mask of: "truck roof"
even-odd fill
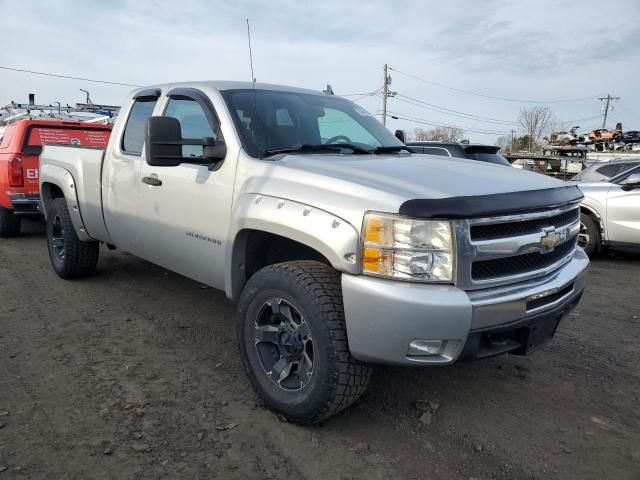
[[[265,90],[288,91],[307,94],[324,95],[319,91],[290,86],[257,82],[243,81],[214,80],[212,81],[198,81],[180,82],[152,85],[134,90],[133,94],[152,88],[169,89],[183,87],[195,88],[199,89],[206,88],[212,88],[220,91],[229,90],[250,89]]]

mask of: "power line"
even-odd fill
[[[395,97],[398,100],[423,108],[445,114],[475,121],[479,121],[485,123],[494,123],[500,125],[519,125],[519,122],[505,120],[501,120],[490,117],[486,117],[469,113],[462,112],[433,104],[411,97],[404,95],[398,93]],[[596,119],[602,117],[599,113],[598,115],[583,118],[567,120],[559,120],[556,122],[562,125],[569,124]],[[412,100],[410,101],[404,99],[406,99]]]
[[[620,102],[619,101],[618,105],[629,114],[635,118],[639,120],[640,120],[640,116],[637,115],[628,109]]]
[[[591,100],[597,97],[597,95],[571,99],[545,100],[541,100],[519,99],[494,96],[453,87],[429,80],[423,78],[409,73],[398,70],[392,67],[387,67],[390,69],[402,75],[433,85],[461,93],[497,100],[512,102],[523,103],[549,104],[556,103],[567,103],[587,100]]]
[[[406,103],[410,103],[419,107],[445,114],[469,119],[472,120],[482,121],[488,123],[494,123],[508,125],[517,125],[517,122],[497,119],[490,117],[486,117],[468,113],[462,112],[433,104],[411,97],[397,93],[396,97],[397,99]]]
[[[378,92],[383,88],[381,87],[380,87],[375,90],[370,92],[365,92],[346,94],[337,94],[342,97],[346,97],[363,96],[361,97],[372,95]]]
[[[125,83],[108,81],[85,78],[59,74],[22,69],[4,66],[0,66],[0,69],[5,70],[17,72],[33,74],[51,77],[60,78],[83,81],[95,83],[114,85],[120,86],[135,87],[142,87],[142,85],[131,84]]]
[[[483,134],[502,135],[509,134],[511,131],[500,131],[480,129],[466,128],[466,127],[448,124],[441,124],[425,119],[417,117],[414,117],[390,111],[387,113],[399,119],[410,121],[421,124],[437,127],[449,127],[462,129],[466,132],[478,133]]]
[[[384,87],[380,87],[376,90],[371,92],[366,93],[358,94],[360,96],[350,101],[356,102],[366,97],[371,96],[376,96],[383,88]],[[348,95],[342,95],[341,96],[345,97]],[[352,96],[354,95],[350,95],[348,96]]]

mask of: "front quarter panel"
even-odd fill
[[[226,289],[229,298],[237,298],[244,283],[244,246],[242,233],[251,230],[263,231],[291,239],[314,249],[324,256],[336,270],[353,274],[359,273],[358,251],[359,241],[358,230],[348,222],[326,211],[294,201],[258,194],[246,194],[239,197],[233,211],[230,238],[234,240],[228,243],[226,254],[226,264],[230,266],[227,270]]]

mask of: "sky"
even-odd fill
[[[640,130],[640,4],[639,0],[521,1],[492,0],[412,1],[263,1],[251,0],[219,1],[195,0],[168,1],[96,0],[16,1],[0,0],[2,43],[0,66],[139,85],[192,80],[251,80],[245,19],[250,19],[255,78],[259,81],[323,90],[330,83],[335,93],[347,96],[378,116],[383,102],[378,92],[383,83],[383,64],[390,65],[391,91],[398,93],[388,101],[388,110],[401,119],[388,118],[387,127],[392,130],[449,125],[462,127],[471,141],[494,143],[497,136],[523,130],[516,124],[520,108],[540,104],[549,106],[562,129],[577,125],[583,130],[602,127],[600,97],[609,94],[622,98],[615,102],[607,128],[620,120],[626,130]],[[120,104],[132,87],[109,85],[0,70],[0,103],[27,102],[28,93],[35,93],[37,103],[77,103],[85,100],[81,88],[89,90],[94,103]]]

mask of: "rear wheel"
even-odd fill
[[[99,242],[83,242],[79,240],[74,227],[64,198],[56,198],[52,202],[47,215],[46,229],[49,255],[54,271],[62,278],[68,279],[77,278],[89,275],[95,271],[99,254]]]
[[[599,252],[601,243],[600,231],[597,222],[592,217],[585,213],[581,213],[580,231],[578,237],[578,245],[584,249],[587,255],[592,256]]]
[[[242,293],[238,306],[237,341],[246,373],[255,391],[268,407],[280,413],[290,421],[303,424],[316,423],[331,417],[356,401],[366,389],[372,372],[371,366],[358,361],[351,356],[348,346],[339,274],[330,267],[316,261],[296,261],[269,266],[259,271],[250,279]]]
[[[20,233],[21,221],[19,217],[15,215],[13,211],[0,206],[0,237],[4,238],[16,236]]]

